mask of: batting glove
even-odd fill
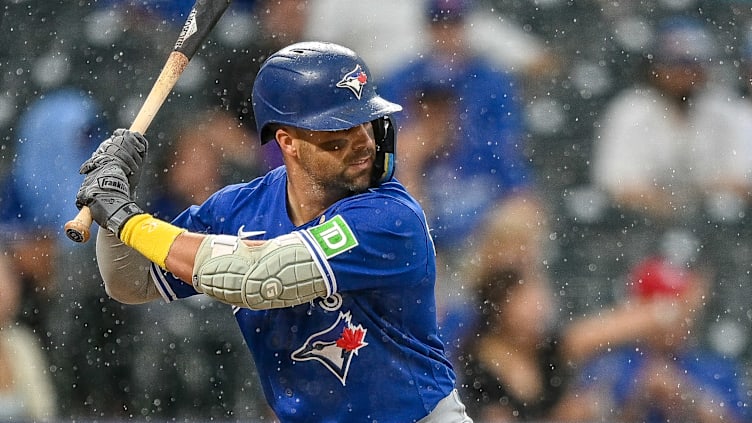
[[[123,226],[132,216],[145,213],[132,199],[130,186],[124,171],[120,164],[112,163],[87,169],[86,176],[76,196],[76,206],[80,209],[84,206],[89,207],[92,217],[100,226],[109,230],[119,237]]]
[[[131,196],[135,192],[141,176],[143,165],[148,149],[148,142],[144,136],[137,132],[130,131],[122,128],[114,131],[111,137],[102,142],[90,158],[81,165],[79,173],[83,174],[87,174],[96,169],[114,162],[120,166],[123,170],[128,179]]]

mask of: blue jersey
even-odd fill
[[[254,358],[266,398],[278,417],[284,422],[303,421],[336,422],[352,421],[411,422],[426,416],[454,388],[455,376],[437,333],[435,298],[435,254],[422,209],[397,181],[392,180],[366,192],[343,199],[329,207],[322,217],[298,227],[290,221],[286,207],[286,169],[282,166],[249,183],[229,186],[216,193],[200,206],[193,206],[178,216],[173,223],[194,232],[217,234],[234,234],[264,231],[255,239],[268,239],[299,230],[306,240],[329,239],[318,258],[330,291],[328,297],[293,307],[258,311],[235,308],[235,317]],[[194,288],[154,266],[158,287],[167,301],[196,295]]]

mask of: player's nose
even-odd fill
[[[361,149],[372,148],[375,146],[375,141],[373,131],[369,122],[355,127],[352,136],[352,142],[353,150],[357,150]]]

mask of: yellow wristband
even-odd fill
[[[171,246],[175,240],[185,229],[179,228],[164,221],[155,218],[148,214],[139,214],[129,219],[121,229],[120,238],[125,244],[134,249],[165,270],[166,268],[165,262]]]

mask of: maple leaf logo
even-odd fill
[[[357,350],[366,345],[363,341],[365,335],[365,331],[360,324],[356,327],[349,326],[344,329],[341,337],[336,342],[337,346],[349,352],[355,352],[357,355]]]

